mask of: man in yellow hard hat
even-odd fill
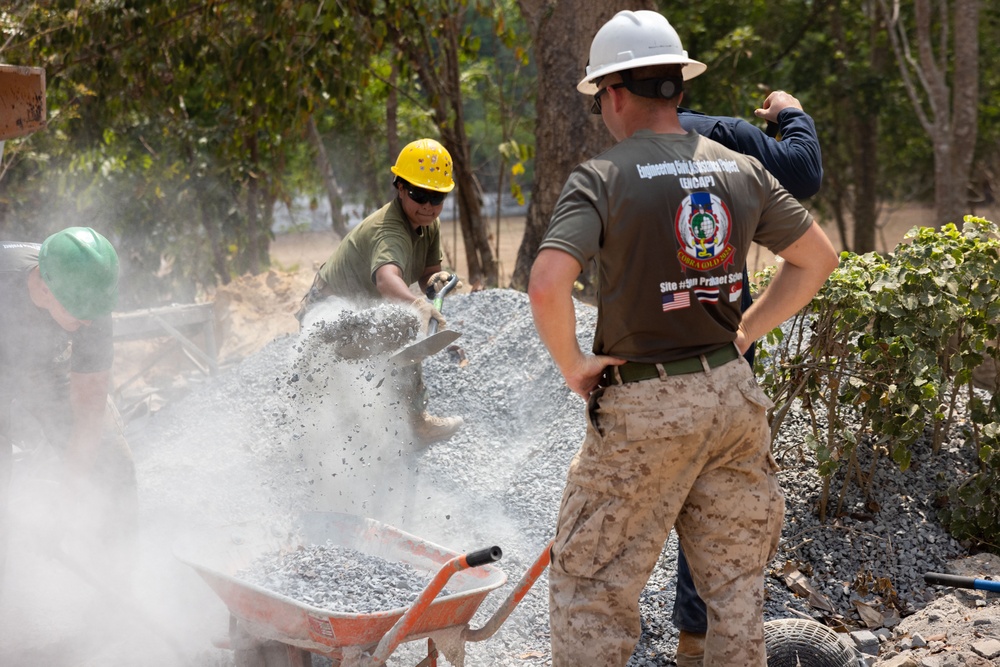
[[[415,282],[423,293],[428,286],[448,279],[449,274],[443,271],[439,219],[446,196],[454,187],[453,164],[450,154],[438,141],[426,138],[411,142],[403,148],[391,170],[396,197],[351,230],[320,269],[297,315],[301,323],[311,306],[333,295],[359,303],[387,301],[410,305],[418,311],[424,326],[433,318],[441,329],[446,325],[445,317],[426,299],[415,295],[410,288]],[[425,410],[426,398],[419,363],[401,370],[397,377],[403,393],[409,394],[412,402],[412,424],[415,436],[423,445],[443,440],[452,436],[464,423],[460,417],[443,418],[431,415]]]
[[[111,312],[118,298],[119,259],[113,245],[94,229],[73,226],[49,236],[43,243],[0,242],[0,305],[4,314],[0,321],[0,519],[0,563],[6,551],[8,504],[11,475],[13,446],[17,446],[20,459],[44,459],[45,443],[57,454],[61,469],[42,471],[44,478],[58,482],[46,499],[52,503],[53,512],[40,507],[45,502],[9,508],[25,523],[40,523],[88,534],[100,549],[126,546],[135,531],[137,506],[135,469],[118,414],[109,398],[113,349]],[[13,429],[30,418],[39,425],[44,436],[13,442]],[[111,560],[96,554],[106,565]],[[62,537],[49,531],[47,538]],[[26,519],[32,511],[41,516]]]

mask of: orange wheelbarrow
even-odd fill
[[[340,513],[310,512],[300,516],[300,526],[277,536],[272,526],[243,524],[192,535],[175,545],[174,552],[179,559],[196,570],[228,607],[230,618],[229,637],[215,642],[216,646],[234,650],[236,667],[310,667],[313,654],[329,658],[335,667],[372,667],[384,664],[401,643],[427,639],[427,656],[416,667],[436,667],[439,651],[455,667],[464,666],[466,642],[483,641],[493,636],[548,565],[551,542],[492,616],[477,630],[468,624],[489,592],[503,585],[508,577],[493,564],[503,556],[500,547],[494,547],[467,554],[459,554],[377,521]],[[358,614],[327,611],[236,578],[235,574],[264,554],[311,544],[347,547],[435,575],[411,606]],[[450,594],[439,595],[447,583]]]

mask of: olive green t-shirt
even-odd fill
[[[11,403],[14,398],[33,411],[47,430],[54,424],[67,429],[72,419],[69,392],[70,373],[95,373],[111,370],[114,355],[112,317],[109,313],[72,332],[65,331],[46,310],[35,305],[31,298],[28,287],[28,273],[38,265],[39,243],[0,242],[0,341],[0,442],[6,434]]]
[[[401,269],[404,281],[409,285],[418,281],[428,268],[441,264],[440,233],[440,221],[415,230],[406,217],[398,197],[365,219],[349,232],[320,270],[319,275],[336,295],[352,299],[367,298],[377,300],[382,298],[375,285],[375,273],[382,265],[395,264]]]
[[[593,352],[646,363],[673,361],[716,350],[734,341],[741,315],[742,273],[752,241],[778,253],[796,241],[812,225],[812,217],[754,158],[742,155],[696,134],[656,134],[644,129],[576,168],[565,185],[540,248],[554,248],[571,254],[584,267],[596,259],[598,278],[598,317]]]

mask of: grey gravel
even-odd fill
[[[431,575],[404,563],[392,561],[329,542],[321,545],[303,545],[291,551],[269,553],[259,558],[247,568],[236,572],[233,577],[315,607],[339,613],[367,614],[396,609],[412,604],[432,579]],[[445,588],[440,595],[450,594]]]
[[[134,435],[145,519],[164,539],[197,527],[292,516],[303,510],[341,511],[377,519],[455,551],[471,551],[496,544],[503,548],[508,583],[488,596],[471,623],[476,628],[490,616],[551,539],[567,467],[584,434],[583,401],[567,389],[535,332],[526,295],[509,289],[448,296],[444,309],[451,328],[463,333],[453,346],[423,362],[432,413],[463,416],[466,426],[448,441],[423,449],[415,448],[390,370],[375,360],[346,361],[297,335],[278,339],[259,353],[194,390],[187,398],[152,416]],[[815,512],[822,485],[804,438],[809,424],[795,409],[785,421],[776,443],[787,507],[782,543],[767,575],[766,619],[828,616],[791,592],[778,575],[788,562],[798,568],[844,623],[861,628],[854,606],[858,600],[883,610],[884,597],[870,588],[863,596],[852,584],[861,580],[888,581],[905,613],[924,607],[936,594],[922,582],[924,571],[944,571],[944,563],[967,552],[937,523],[934,501],[947,485],[975,469],[976,458],[956,431],[936,456],[925,441],[914,445],[912,467],[905,473],[884,460],[877,466],[870,499],[862,497],[856,485],[846,486],[843,515],[821,524]],[[467,646],[469,666],[545,664],[548,657],[547,582],[544,574],[493,638]],[[674,595],[676,541],[671,535],[640,599],[643,632],[629,666],[670,665],[677,636],[670,619]],[[578,340],[589,349],[596,316],[595,308],[578,303]],[[413,664],[410,644],[402,645],[389,664]],[[225,631],[225,610],[208,620]],[[868,470],[870,452],[860,447],[861,469]],[[838,492],[844,480],[835,475],[829,486]],[[191,596],[213,597],[204,586]]]

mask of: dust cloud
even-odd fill
[[[432,413],[465,417],[466,426],[448,441],[421,448],[412,434],[406,373],[388,363],[387,356],[418,337],[415,314],[407,308],[380,306],[367,308],[332,299],[313,310],[300,333],[281,336],[219,375],[192,383],[190,394],[130,423],[126,434],[136,458],[140,504],[140,537],[126,592],[107,596],[68,569],[25,548],[11,549],[5,595],[0,601],[0,664],[66,665],[231,666],[233,653],[217,646],[228,634],[229,612],[220,598],[176,551],[178,543],[214,534],[231,524],[290,525],[304,510],[334,511],[378,520],[459,553],[500,544],[509,583],[486,600],[472,625],[477,628],[492,613],[550,539],[565,471],[580,436],[579,400],[567,390],[536,336],[525,295],[498,289],[489,293],[449,297],[449,326],[463,333],[456,345],[423,362]],[[547,649],[545,583],[538,582],[495,638],[469,647],[468,666],[505,665],[522,651]],[[405,660],[410,649],[403,645],[395,656]]]

